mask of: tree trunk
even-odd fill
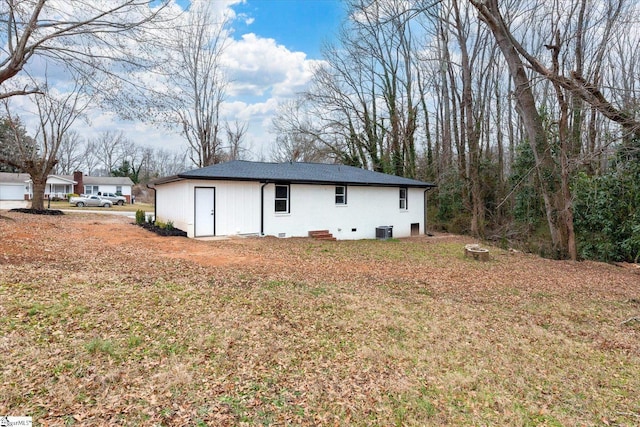
[[[575,149],[574,145],[576,141],[572,139],[573,134],[569,127],[569,104],[562,87],[555,81],[552,82],[556,95],[560,111],[560,116],[558,122],[558,134],[560,149],[558,154],[560,166],[560,186],[554,199],[555,205],[559,215],[558,222],[558,228],[562,242],[566,242],[566,247],[567,253],[558,254],[564,256],[568,255],[573,261],[577,261],[577,250],[575,242],[575,235],[573,221],[572,199],[570,187],[571,172],[569,166],[569,156],[576,157]],[[560,39],[559,32],[555,33],[555,44],[547,47],[552,50],[552,56],[553,70],[554,74],[558,74],[560,65],[559,62]]]
[[[33,196],[31,203],[31,208],[33,209],[44,210],[44,197],[46,185],[46,180],[47,176],[43,181],[42,177],[31,175],[32,180],[32,184]]]
[[[443,108],[441,112],[443,114],[441,122],[442,136],[441,134],[442,144],[442,150],[441,161],[438,165],[438,176],[449,169],[452,163],[452,125],[451,96],[449,88],[446,67],[450,60],[448,53],[447,41],[448,39],[442,25],[440,25],[440,36],[438,45],[440,50],[439,54],[441,62],[439,78],[440,77]],[[438,154],[441,151],[436,149]]]
[[[472,220],[471,221],[471,233],[477,237],[484,237],[484,229],[485,209],[480,178],[480,133],[473,112],[472,75],[470,58],[467,47],[467,40],[457,1],[453,0],[456,35],[460,49],[462,82],[461,115],[461,122],[466,138],[461,138],[462,142],[466,139],[469,148],[468,175],[470,183]],[[464,161],[464,144],[458,152]],[[461,167],[467,169],[463,163]]]
[[[562,192],[560,177],[549,146],[542,118],[538,112],[530,81],[525,71],[524,65],[498,10],[497,0],[489,0],[482,2],[471,0],[471,2],[478,11],[482,20],[489,26],[504,57],[515,85],[516,108],[523,121],[535,159],[536,170],[541,186],[541,192],[544,202],[546,217],[555,257],[565,257],[568,251],[567,233],[560,232],[562,227],[567,222],[562,220],[565,210],[563,209],[558,210],[556,196]]]

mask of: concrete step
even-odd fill
[[[327,230],[315,230],[313,231],[309,231],[309,236],[315,239],[322,240],[327,240],[334,241],[337,239]]]

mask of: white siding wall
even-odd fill
[[[269,235],[300,236],[307,236],[309,231],[328,229],[338,240],[375,238],[376,226],[393,226],[393,237],[407,237],[411,235],[411,223],[419,223],[419,233],[424,233],[424,189],[408,189],[408,210],[399,210],[399,187],[373,187],[347,186],[347,205],[335,205],[335,185],[301,185],[291,184],[290,189],[290,214],[275,213],[274,204],[275,185],[269,184],[265,189],[265,234]]]
[[[116,194],[118,185],[108,185],[100,184],[99,187],[99,191],[102,192],[108,192]],[[123,185],[121,186],[122,192],[122,196],[131,196],[131,186],[127,185]]]
[[[158,220],[165,222],[171,219],[175,227],[187,232],[189,237],[193,237],[195,232],[194,226],[195,192],[195,187],[204,187],[215,188],[215,233],[219,236],[242,234],[260,234],[260,184],[256,182],[184,180],[156,186],[156,209]]]
[[[175,227],[188,233],[188,237],[193,237],[194,233],[193,225],[194,221],[193,210],[193,190],[189,191],[188,181],[178,181],[161,185],[156,187],[156,203],[155,207],[156,213],[156,220],[164,222],[171,221]]]
[[[411,224],[419,224],[419,233],[424,233],[424,189],[408,189],[408,210],[399,210],[399,187],[373,187],[347,186],[347,205],[335,205],[335,185],[309,185],[291,184],[290,189],[290,214],[275,213],[275,184],[267,184],[264,188],[264,235],[291,237],[306,237],[309,231],[328,229],[337,239],[366,239],[375,238],[376,226],[393,226],[393,237],[407,237],[411,235]],[[171,220],[176,227],[187,232],[189,237],[194,237],[194,197],[195,187],[215,187],[215,231],[218,236],[242,234],[258,234],[261,230],[261,184],[256,182],[184,180],[157,186],[156,208],[158,220],[165,222]]]
[[[222,181],[218,181],[215,186],[216,188],[216,235],[260,234],[260,214],[261,210],[260,203],[260,190],[261,184],[256,182]]]

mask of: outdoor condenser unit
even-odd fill
[[[376,239],[383,240],[389,239],[393,237],[393,232],[392,234],[393,226],[378,226],[380,227],[376,227]]]

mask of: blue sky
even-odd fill
[[[248,0],[243,4],[234,5],[233,8],[239,16],[245,16],[252,19],[252,23],[248,25],[239,20],[234,26],[236,34],[253,33],[261,37],[272,38],[278,43],[293,51],[300,51],[306,53],[309,59],[320,59],[320,52],[322,43],[335,37],[344,14],[344,6],[341,0]]]

